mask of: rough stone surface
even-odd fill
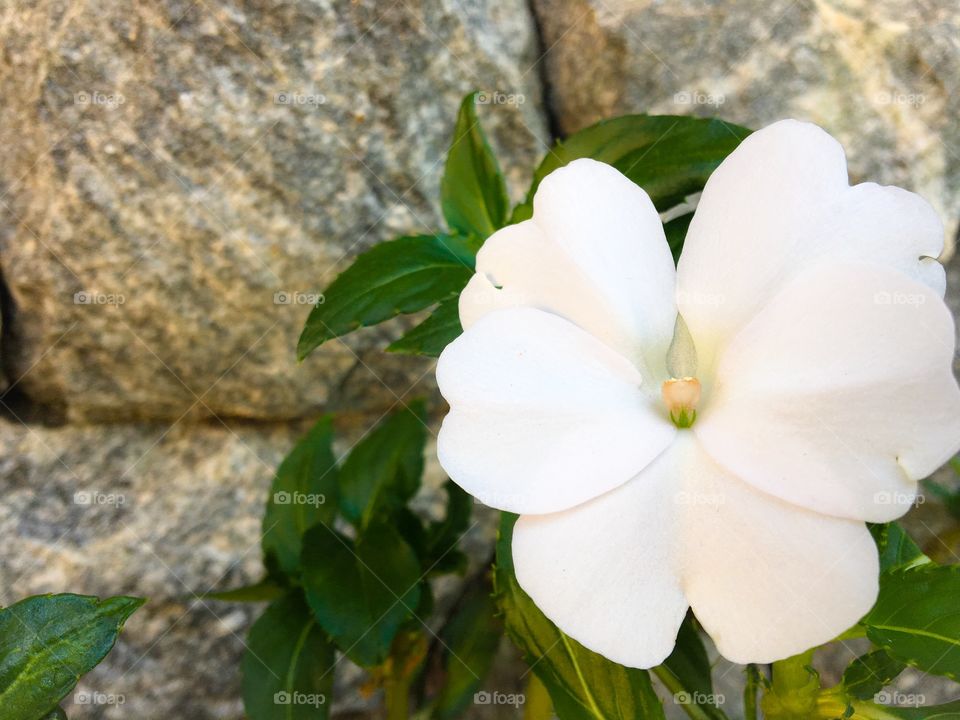
[[[483,114],[517,195],[546,135],[534,63],[538,51],[531,14],[523,0],[459,2],[455,0],[276,2],[154,0],[131,4],[100,0],[33,0],[0,10],[0,74],[4,98],[0,112],[0,260],[13,305],[4,350],[6,373],[33,399],[48,404],[73,421],[217,415],[270,420],[309,415],[326,402],[358,359],[344,346],[334,342],[298,370],[292,352],[313,296],[348,263],[349,256],[388,236],[439,229],[438,182],[460,98],[472,88],[524,96],[526,103],[490,104]]]
[[[128,593],[151,599],[128,623],[118,645],[103,664],[82,679],[78,693],[124,696],[123,706],[76,704],[73,693],[65,706],[71,718],[168,717],[241,718],[240,664],[247,632],[262,606],[224,603],[198,597],[209,590],[241,586],[261,578],[260,527],[263,505],[276,464],[306,428],[305,424],[156,424],[50,429],[0,421],[0,477],[3,483],[0,523],[3,551],[0,556],[0,607],[32,594],[68,591],[103,596]],[[476,568],[489,557],[497,514],[480,508],[463,544]],[[337,706],[341,712],[367,710],[377,705],[377,698],[364,698],[357,690],[358,670],[343,660],[338,665]],[[435,519],[443,514],[437,499],[444,475],[433,459],[426,466],[424,489],[415,503],[420,512]],[[447,582],[436,590],[441,604],[459,589],[459,582]],[[359,428],[341,428],[346,438],[360,438]],[[351,442],[339,441],[338,455],[346,452]]]
[[[953,228],[959,215],[958,11],[952,4],[815,0],[735,3],[604,0],[533,0],[543,36],[538,42],[531,15],[522,0],[365,0],[74,2],[31,0],[0,9],[0,261],[3,320],[1,388],[13,383],[0,423],[0,606],[35,592],[134,593],[152,600],[131,619],[115,651],[77,689],[125,695],[124,706],[66,705],[71,718],[242,718],[239,671],[246,633],[260,607],[200,601],[195,594],[260,577],[260,517],[271,475],[282,457],[319,409],[336,411],[342,436],[354,439],[391,408],[415,395],[429,396],[434,417],[439,409],[430,362],[385,355],[379,350],[398,329],[394,323],[334,343],[296,367],[292,351],[310,299],[361,249],[394,234],[440,227],[436,186],[459,98],[472,88],[526,99],[481,108],[516,198],[547,139],[537,60],[543,54],[555,125],[566,133],[623,111],[717,114],[754,127],[787,115],[815,119],[847,146],[854,178],[899,183],[929,197]],[[931,500],[910,513],[905,523],[927,552],[944,562],[960,562],[957,521]],[[345,661],[338,665],[337,717],[378,717],[379,700],[358,693],[359,672]],[[484,689],[521,692],[524,670],[506,643]],[[478,525],[464,541],[476,567],[490,553],[496,514],[477,507]],[[901,692],[921,692],[929,703],[952,699],[953,685],[910,671],[896,685]],[[714,678],[736,718],[742,689],[739,669],[717,658]],[[442,471],[431,461],[417,511],[436,516]],[[836,649],[816,659],[825,680],[835,681],[856,647]],[[948,304],[960,316],[960,258],[948,266]],[[515,709],[477,706],[468,718],[517,717]],[[435,589],[441,608],[457,585],[447,581]],[[660,686],[670,720],[685,715]],[[937,479],[956,487],[957,475],[945,468]]]
[[[788,116],[815,121],[840,139],[847,151],[853,179],[901,185],[922,194],[942,213],[951,243],[960,215],[960,128],[954,120],[960,108],[960,6],[950,0],[916,3],[897,0],[812,0],[808,2],[785,0],[726,3],[703,0],[664,2],[657,0],[533,0],[543,30],[549,93],[560,129],[569,133],[604,118],[629,112],[714,115],[755,128]]]

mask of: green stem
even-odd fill
[[[664,665],[653,668],[653,671],[663,684],[673,696],[686,692],[685,688],[669,670]],[[679,705],[692,720],[711,720],[710,715],[699,706],[693,703],[684,703]]]
[[[553,716],[552,701],[545,686],[532,671],[525,689],[524,712],[524,720],[550,720]]]
[[[410,684],[409,679],[405,677],[401,677],[391,674],[386,680],[384,685],[385,693],[385,702],[387,714],[387,720],[407,720],[409,716],[409,704]]]

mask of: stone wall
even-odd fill
[[[432,393],[432,363],[380,353],[395,326],[332,342],[298,366],[293,348],[312,299],[356,253],[387,237],[441,227],[436,190],[459,99],[473,88],[524,96],[525,103],[484,106],[482,114],[517,200],[554,131],[570,132],[608,115],[630,112],[717,114],[751,126],[792,115],[818,121],[846,142],[855,177],[895,182],[925,194],[942,212],[952,235],[959,215],[957,114],[960,10],[948,2],[639,2],[592,0],[377,0],[145,0],[141,2],[26,0],[0,9],[0,240],[3,394],[0,424],[0,605],[36,592],[137,593],[152,599],[131,621],[113,656],[80,687],[127,695],[124,708],[69,707],[74,718],[240,718],[239,661],[252,610],[197,598],[204,591],[258,578],[260,513],[273,469],[312,416],[334,409],[345,437],[355,437],[384,412],[414,394]],[[348,696],[344,711],[368,706]],[[115,502],[83,502],[97,492]]]

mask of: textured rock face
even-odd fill
[[[524,104],[491,104],[483,116],[518,193],[522,177],[543,150],[537,72],[526,72],[537,58],[532,19],[522,0],[472,2],[466,13],[459,2],[420,0],[413,2],[151,2],[128,4],[97,0],[75,3],[35,0],[0,14],[4,100],[0,112],[0,260],[15,312],[4,349],[5,372],[33,399],[55,406],[73,421],[220,415],[268,419],[306,416],[325,403],[357,359],[347,347],[336,342],[298,369],[292,351],[315,295],[349,262],[349,256],[388,236],[443,227],[437,207],[438,183],[459,99],[472,88],[524,95]]]
[[[303,423],[260,425],[246,423],[186,425],[153,424],[57,428],[30,428],[0,420],[0,475],[3,479],[3,501],[0,505],[0,607],[31,594],[66,591],[104,596],[129,593],[151,599],[128,623],[115,650],[102,665],[83,678],[76,692],[124,696],[122,706],[75,704],[72,693],[65,706],[71,718],[241,718],[240,669],[247,631],[262,607],[215,601],[201,596],[210,590],[246,585],[262,577],[260,545],[262,509],[275,467],[307,426]],[[477,566],[488,557],[498,514],[479,508],[463,545]],[[416,503],[418,511],[436,520],[443,515],[440,486],[445,479],[430,448],[423,489]],[[337,709],[367,710],[378,701],[356,693],[357,669],[345,661],[337,665]],[[450,578],[436,589],[440,603],[455,594],[460,582]],[[360,428],[343,427],[337,452],[342,455],[350,446],[342,437],[360,439]]]
[[[533,0],[547,47],[553,47],[545,60],[551,95],[559,126],[567,133],[609,116],[631,112],[715,115],[755,128],[786,116],[816,121],[841,140],[847,151],[853,179],[901,185],[922,194],[942,213],[952,242],[960,213],[960,128],[954,120],[960,110],[960,6],[947,0],[924,3],[831,0],[721,3],[701,1],[671,3],[651,0]]]

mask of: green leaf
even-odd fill
[[[879,649],[865,654],[855,659],[844,671],[841,682],[844,693],[853,699],[866,700],[871,699],[902,672],[905,667],[904,663],[890,656],[886,651]]]
[[[386,348],[390,352],[438,357],[445,347],[458,337],[463,332],[459,316],[459,304],[457,298],[452,298],[441,303],[426,320],[419,324],[399,339]]]
[[[45,716],[74,688],[80,677],[95,667],[112,649],[125,622],[145,601],[139,598],[120,596],[106,599],[70,594],[31,596],[0,611],[0,720],[36,720]]]
[[[497,602],[503,613],[507,632],[549,691],[560,720],[606,720],[616,718],[630,719],[661,720],[665,717],[661,703],[653,689],[649,675],[646,671],[621,666],[587,649],[560,631],[538,608],[518,584],[514,572],[511,545],[513,529],[517,516],[503,512],[497,548],[497,563],[495,581]]]
[[[850,720],[960,720],[960,701],[955,701],[946,704],[929,706],[905,707],[890,706],[864,702],[852,702],[854,713]]]
[[[287,589],[268,577],[252,585],[220,591],[205,593],[201,597],[227,602],[248,602],[252,603],[273,601],[281,597]]]
[[[417,400],[398,410],[381,422],[353,448],[340,471],[340,493],[342,514],[352,523],[366,526],[373,518],[388,515],[396,509],[403,507],[419,488],[423,469],[423,455],[426,439],[425,406],[422,400]]]
[[[711,720],[725,720],[726,716],[717,706],[724,700],[713,693],[710,662],[692,613],[688,613],[680,628],[674,650],[656,673],[673,694],[675,702],[688,706],[696,706],[699,710],[698,717]]]
[[[680,629],[674,650],[664,663],[666,667],[683,685],[688,692],[695,692],[707,695],[712,694],[712,683],[710,662],[704,645],[692,614],[688,613]]]
[[[881,574],[894,569],[918,566],[930,562],[929,558],[925,555],[902,527],[896,521],[884,524],[868,524],[868,527],[879,550]]]
[[[65,712],[62,708],[58,706],[52,710],[46,715],[43,718],[43,720],[67,720],[67,716]]]
[[[509,201],[505,184],[496,159],[485,137],[476,114],[475,103],[476,93],[471,93],[464,98],[461,104],[441,183],[441,199],[443,212],[449,226],[454,231],[481,239],[485,239],[506,223],[509,210]]]
[[[719,164],[751,131],[745,128],[717,119],[704,119],[682,116],[628,115],[598,123],[574,134],[556,145],[536,170],[533,184],[524,203],[516,208],[511,219],[514,223],[532,216],[532,201],[539,184],[546,175],[578,158],[591,158],[613,165],[646,191],[659,211],[664,211],[681,202],[686,196],[701,190],[709,176]]]
[[[492,665],[503,631],[502,625],[496,615],[497,609],[491,594],[491,589],[486,582],[475,586],[458,606],[454,608],[451,619],[440,634],[446,651],[443,662],[445,673],[445,681],[434,705],[433,717],[442,720],[457,717],[473,700],[473,696],[480,688]]]
[[[672,219],[664,223],[664,227],[665,235],[675,263],[678,262],[689,226],[693,217],[693,213],[688,213]]]
[[[272,485],[264,516],[262,545],[265,554],[274,556],[281,571],[288,575],[298,574],[301,549],[301,537],[305,531],[319,522],[332,523],[336,514],[338,492],[338,479],[336,461],[332,448],[332,416],[328,415],[318,421],[305,436],[301,438],[279,467]]]
[[[323,302],[315,306],[309,315],[298,344],[298,356],[301,360],[323,343],[364,326],[374,325],[401,314],[416,312],[448,299],[457,297],[473,273],[477,245],[475,241],[449,235],[436,234],[403,237],[376,245],[356,258],[351,266],[341,273],[326,290]]]
[[[335,658],[334,648],[322,631],[298,590],[274,602],[252,626],[242,663],[244,708],[250,720],[319,720],[327,718],[332,700]]]
[[[878,601],[863,621],[869,639],[897,659],[928,672],[944,675],[956,680],[960,677],[960,615],[956,601],[960,596],[960,566],[938,566],[926,564],[921,566],[890,571],[882,578]]]
[[[424,559],[424,564],[431,573],[461,572],[466,569],[466,556],[457,550],[457,546],[468,528],[474,502],[472,497],[449,479],[443,486],[448,498],[444,520],[432,523],[426,531]]]
[[[341,650],[357,664],[369,667],[383,662],[387,657],[391,643],[403,621],[407,619],[420,600],[420,565],[414,552],[398,533],[387,524],[372,524],[363,531],[355,544],[325,525],[320,524],[305,534],[302,562],[303,572],[302,579],[308,602],[321,626],[333,639]]]

